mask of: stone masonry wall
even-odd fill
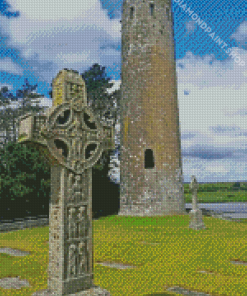
[[[181,150],[179,124],[179,114],[177,96],[176,74],[174,56],[173,26],[170,1],[164,1],[158,0],[154,1],[126,0],[123,5],[122,30],[122,65],[121,106],[121,150],[120,183],[121,193],[120,214],[126,215],[129,209],[138,203],[139,211],[143,207],[142,214],[149,215],[151,212],[155,214],[184,213],[184,200],[182,180]],[[152,149],[154,157],[154,168],[145,168],[145,149]],[[154,4],[153,16],[150,15],[150,3]],[[131,7],[134,7],[133,20],[130,16]],[[151,210],[158,206],[159,210]]]

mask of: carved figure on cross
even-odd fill
[[[32,115],[28,114],[20,118],[18,142],[23,143],[34,142],[46,156],[51,166],[51,193],[49,236],[49,268],[48,289],[41,295],[48,296],[53,291],[58,295],[67,295],[97,288],[93,285],[92,220],[92,167],[99,159],[104,150],[115,148],[113,127],[103,125],[87,104],[85,83],[79,74],[72,70],[63,69],[53,81],[53,106],[44,115]],[[84,253],[80,250],[81,264],[77,273],[78,241],[85,240],[87,247],[87,258],[82,259]],[[84,260],[87,264],[87,272],[82,276]]]

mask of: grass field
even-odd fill
[[[247,295],[247,288],[246,265],[235,265],[229,261],[247,261],[246,245],[247,241],[247,224],[230,221],[204,216],[203,218],[206,229],[197,231],[189,228],[190,219],[188,215],[146,217],[125,217],[116,215],[93,220],[94,283],[110,291],[112,296],[161,295],[179,295],[165,290],[169,287],[178,286],[195,291],[199,291],[213,295],[239,296]],[[0,278],[21,276],[19,278],[28,280],[31,286],[18,289],[0,289],[0,295],[12,296],[16,295],[29,296],[37,290],[47,289],[47,271],[49,255],[49,227],[41,227],[0,234],[0,247],[7,247],[31,252],[29,256],[17,257],[0,253]],[[216,196],[213,192],[198,192],[199,202],[224,202],[228,195],[234,195],[230,201],[246,201],[246,191],[227,191],[223,197],[219,189]],[[137,266],[137,269],[119,269],[103,266],[97,263],[107,261]],[[190,202],[191,196],[185,189],[186,202]],[[198,271],[207,271],[204,274]]]
[[[233,188],[234,182],[221,182],[223,183],[199,184],[199,189],[197,194],[199,203],[205,203],[238,202],[247,202],[247,187],[246,183],[241,184],[240,188]],[[189,184],[184,184],[184,190],[185,202],[187,203],[191,203],[192,201],[192,196],[189,188]]]
[[[247,287],[246,266],[232,264],[229,260],[247,261],[246,248],[247,224],[234,222],[203,216],[204,222],[207,229],[197,231],[189,229],[189,215],[178,215],[178,216],[154,217],[142,218],[113,216],[93,221],[94,255],[94,283],[110,291],[112,296],[123,295],[129,296],[140,295],[174,295],[177,294],[165,292],[166,287],[180,286],[195,291],[201,291],[214,295],[247,295]],[[29,296],[37,290],[47,288],[47,274],[49,247],[49,227],[42,227],[0,234],[0,247],[9,247],[31,252],[29,256],[16,257],[0,253],[0,278],[21,276],[19,278],[28,280],[31,286],[27,288],[5,290],[0,287],[0,295],[12,296],[16,295]],[[122,270],[103,266],[96,263],[105,261],[118,262],[136,266],[138,269],[128,269]],[[200,269],[209,273],[199,273]],[[147,243],[159,243],[153,245]]]

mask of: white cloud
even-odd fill
[[[190,83],[200,88],[214,86],[220,86],[224,87],[235,86],[236,88],[240,86],[244,83],[246,83],[245,73],[247,70],[247,54],[245,50],[237,48],[234,48],[234,50],[240,57],[242,61],[245,61],[245,66],[241,66],[234,62],[234,61],[230,56],[226,60],[220,61],[215,59],[214,55],[206,55],[203,57],[193,55],[192,52],[187,52],[184,58],[177,60],[177,69],[178,83]]]
[[[236,115],[230,115],[246,106],[246,100],[247,86],[245,72],[246,74],[247,67],[237,65],[232,59],[225,62],[215,60],[213,56],[208,55],[203,58],[195,56],[189,51],[184,58],[177,61],[178,94],[181,126],[181,130],[197,130],[206,134],[208,133],[208,127],[216,125],[231,125],[236,124],[241,128],[247,127],[247,117]],[[241,50],[241,58],[247,60],[247,53]],[[188,96],[183,92],[187,90]]]
[[[40,100],[40,103],[38,103],[39,106],[43,106],[49,108],[53,107],[52,106],[52,99],[46,98],[42,98],[43,97],[39,98],[35,98],[34,100]],[[15,109],[19,107],[20,107],[21,103],[21,99],[18,100],[20,101],[13,101],[10,105],[9,103],[8,108]],[[5,109],[2,105],[0,108],[0,110]],[[34,106],[37,104],[33,103],[30,105]],[[4,85],[5,87],[5,84]]]
[[[84,61],[87,61],[89,57],[90,54],[89,53],[85,54],[87,53],[82,53],[64,54],[61,53],[59,54],[55,57],[63,62],[73,64],[71,63],[76,63]]]
[[[6,58],[0,59],[0,71],[3,72],[7,72],[16,75],[23,75],[23,69],[14,63],[11,59],[12,58],[7,57]]]
[[[114,91],[119,89],[121,85],[121,80],[111,80],[110,83],[114,83],[112,87],[108,89],[107,90],[108,94],[109,93],[115,92]]]
[[[237,43],[241,46],[244,46],[246,49],[247,33],[247,21],[243,21],[233,34],[232,34],[230,38],[235,39]]]
[[[34,19],[42,21],[57,20],[70,20],[73,18],[84,16],[87,11],[90,11],[90,9],[94,9],[97,4],[98,0],[94,0],[86,1],[88,0],[80,1],[74,1],[72,6],[69,1],[63,0],[44,0],[40,1],[26,0],[25,1],[19,0],[10,1],[13,6],[17,10],[21,9],[24,13],[27,19]],[[12,4],[15,3],[15,5]]]
[[[207,166],[206,167],[206,171],[213,173],[217,173],[224,174],[228,173],[230,170],[229,166],[228,169],[225,165],[219,164],[216,162],[212,165],[211,164]]]
[[[245,63],[245,67],[238,65],[230,56],[224,61],[216,60],[215,55],[195,56],[189,51],[184,58],[177,60],[178,94],[180,117],[180,128],[182,133],[187,131],[196,133],[194,137],[182,140],[182,148],[187,151],[199,145],[206,148],[204,152],[197,151],[197,156],[183,158],[183,170],[188,180],[194,173],[200,182],[211,176],[225,177],[231,167],[231,178],[235,177],[243,179],[247,176],[246,167],[246,135],[241,135],[241,131],[245,131],[247,124],[247,116],[243,115],[246,108],[247,78],[247,52],[242,48],[233,48]],[[11,38],[6,40],[9,46],[14,46],[21,50],[21,55],[28,59],[28,63],[32,66],[37,78],[43,77],[49,84],[62,68],[71,68],[80,72],[95,63],[103,64],[108,67],[114,65],[114,59],[120,59],[120,53],[114,49],[121,39],[121,25],[119,20],[110,20],[98,0],[73,1],[73,5],[68,0],[9,0],[8,2],[12,7],[12,11],[20,11],[20,17],[9,19],[0,15],[1,29]],[[10,58],[0,59],[0,70],[22,75],[23,70],[14,64]],[[245,20],[231,36],[241,45],[245,45],[247,34],[247,23]],[[225,159],[220,162],[199,158],[203,153],[214,156],[214,150],[220,157],[224,149],[230,152],[231,159]],[[236,126],[240,128],[239,134],[214,132],[211,128],[215,126]],[[196,27],[194,21],[190,21],[186,23],[187,34],[192,33]],[[109,93],[120,87],[121,81],[114,81],[114,86],[108,91]],[[52,100],[41,98],[41,104],[51,106]],[[104,50],[100,49],[103,44]],[[241,164],[237,157],[242,160]]]
[[[10,92],[13,88],[13,85],[5,83],[0,83],[0,89],[3,87],[8,87],[8,89]]]
[[[1,29],[11,38],[5,42],[10,46],[20,48],[22,54],[32,65],[35,75],[43,78],[50,83],[52,78],[64,67],[71,68],[78,71],[82,68],[87,68],[94,63],[101,63],[104,58],[101,56],[100,45],[108,39],[108,43],[115,43],[120,41],[121,37],[121,25],[119,20],[110,20],[107,15],[106,10],[102,9],[100,1],[94,0],[73,1],[73,6],[69,1],[63,0],[29,0],[25,1],[21,0],[9,0],[12,10],[20,12],[20,17],[8,19],[0,15]],[[114,52],[108,63],[112,63],[114,56]],[[47,68],[47,63],[51,64]],[[37,69],[35,72],[35,65]]]

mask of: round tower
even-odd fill
[[[179,123],[179,114],[177,98],[176,72],[174,54],[174,38],[172,13],[170,0],[125,0],[123,4],[122,19],[122,47],[121,122],[120,178],[120,210],[119,215],[138,215],[142,216],[178,214],[185,214],[181,154]]]

